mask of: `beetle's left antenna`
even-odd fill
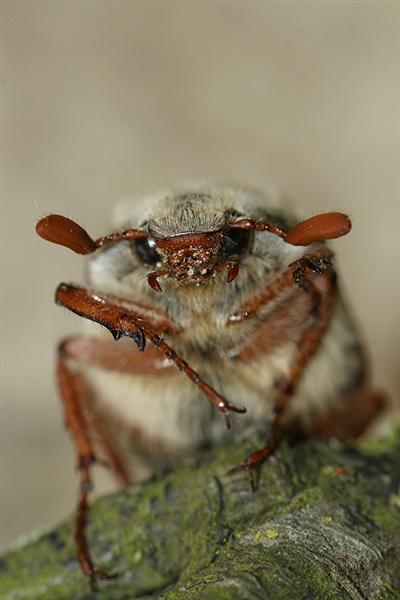
[[[36,231],[41,238],[56,244],[62,245],[69,248],[79,254],[89,254],[95,251],[97,247],[96,243],[82,227],[73,221],[61,215],[52,214],[40,220],[36,226]]]
[[[115,233],[93,240],[86,231],[78,224],[72,220],[61,215],[52,214],[40,220],[36,226],[36,231],[38,235],[47,241],[67,247],[79,254],[91,254],[97,249],[110,243],[121,240],[131,240],[150,236],[148,232],[134,229],[128,230],[121,233]]]

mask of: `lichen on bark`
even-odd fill
[[[202,453],[184,461],[170,472],[139,486],[133,487],[96,501],[91,509],[88,533],[94,562],[114,576],[97,584],[94,591],[80,572],[76,561],[71,520],[4,555],[0,561],[0,598],[7,600],[70,600],[147,598],[223,600],[389,599],[400,598],[400,434],[379,442],[343,446],[335,442],[328,444],[316,442],[292,446],[284,442],[276,454],[262,469],[257,493],[252,492],[246,473],[228,477],[228,470],[239,463],[248,452],[261,444],[256,437],[240,444]]]

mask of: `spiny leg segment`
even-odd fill
[[[147,319],[143,319],[139,314],[129,310],[126,302],[122,303],[118,298],[112,296],[91,291],[75,286],[64,284],[60,284],[56,292],[56,301],[78,315],[94,321],[109,329],[115,339],[125,336],[130,337],[134,340],[140,351],[144,351],[147,338],[156,347],[186,375],[194,384],[198,386],[208,399],[225,418],[227,426],[230,427],[229,412],[245,413],[246,409],[237,407],[229,402],[213,388],[205,382],[195,370],[165,341],[160,333],[151,328],[152,322]]]

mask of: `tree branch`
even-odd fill
[[[381,442],[365,442],[361,445],[344,447],[334,442],[328,445],[315,442],[291,447],[284,443],[275,455],[262,469],[258,491],[253,494],[246,473],[230,477],[225,474],[252,450],[260,445],[260,439],[252,439],[240,444],[211,451],[190,459],[162,477],[97,501],[91,511],[89,531],[90,545],[95,563],[116,577],[97,584],[94,592],[77,567],[71,520],[4,556],[0,562],[0,598],[7,600],[63,600],[151,598],[211,600],[308,599],[400,599],[400,434]]]

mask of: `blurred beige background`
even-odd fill
[[[53,290],[60,281],[80,281],[84,260],[68,251],[45,243],[34,235],[34,221],[52,211],[74,217],[97,236],[105,232],[113,203],[124,196],[138,194],[184,179],[209,178],[277,185],[305,215],[332,209],[350,212],[354,222],[352,234],[337,244],[343,279],[369,345],[376,384],[397,396],[400,385],[399,353],[400,97],[400,4],[396,2],[129,2],[35,1],[2,2],[3,52],[2,101],[5,130],[3,165],[3,248],[4,252],[2,354],[3,369],[2,408],[1,541],[4,546],[32,528],[54,522],[72,511],[75,501],[76,482],[70,441],[64,431],[53,375],[55,343],[60,336],[79,330],[79,320],[53,304]],[[110,481],[102,474],[98,490],[110,489]]]

